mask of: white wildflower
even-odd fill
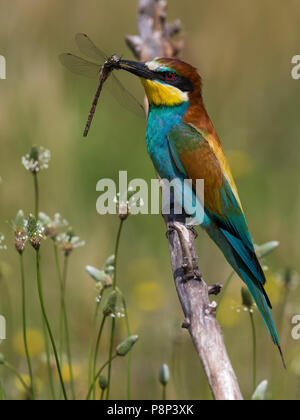
[[[45,237],[45,229],[40,220],[36,220],[36,218],[32,215],[30,215],[28,219],[27,228],[27,234],[30,242],[34,249],[38,250],[40,247],[41,241],[46,238]]]
[[[13,220],[12,225],[14,232],[14,242],[16,250],[21,254],[24,252],[25,246],[28,239],[28,235],[27,231],[28,221],[24,216],[24,212],[21,210],[19,210],[14,221]]]
[[[48,236],[53,239],[57,239],[56,238],[58,234],[58,230],[62,228],[68,227],[69,225],[68,221],[62,217],[59,213],[56,213],[53,218],[50,218],[46,213],[40,212],[39,215],[39,220],[45,230],[45,235]]]
[[[69,232],[65,232],[58,235],[56,239],[58,244],[59,244],[62,249],[67,256],[75,249],[86,245],[86,241],[82,240],[77,236],[75,236],[72,230],[67,231]]]
[[[30,171],[35,174],[44,169],[48,169],[50,160],[51,160],[51,153],[49,150],[42,147],[36,148],[38,147],[32,147],[29,153],[22,157],[22,163],[26,170]]]

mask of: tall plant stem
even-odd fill
[[[95,348],[94,358],[93,369],[93,379],[96,375],[97,359],[98,356],[100,343],[106,319],[106,317],[107,316],[103,315],[102,321],[100,325],[99,331],[97,337]],[[95,387],[93,390],[93,399],[95,400],[96,395],[95,394]]]
[[[64,259],[63,276],[62,281],[61,300],[62,312],[64,321],[64,325],[66,340],[66,346],[68,362],[69,367],[71,391],[73,400],[77,399],[76,398],[74,382],[73,370],[72,365],[72,357],[71,352],[70,339],[68,319],[66,307],[65,297],[66,295],[66,288],[68,268],[68,264],[69,256],[65,255]]]
[[[38,174],[36,172],[32,175],[34,176],[34,181],[35,199],[35,215],[36,219],[38,219],[39,211],[39,191],[38,178]]]
[[[165,401],[166,399],[166,385],[163,385],[162,388],[162,400]]]
[[[42,315],[42,326],[45,344],[45,349],[47,365],[48,375],[49,379],[50,389],[53,400],[56,400],[55,388],[54,383],[53,373],[51,363],[51,355],[49,345],[49,341],[48,336],[47,329],[44,317]]]
[[[56,268],[59,284],[61,296],[60,295],[61,300],[61,304],[59,320],[59,355],[60,363],[62,363],[63,353],[63,308],[62,310],[63,302],[62,304],[63,298],[63,283],[60,265],[59,259],[58,248],[56,241],[54,240],[53,244],[54,246],[54,251]]]
[[[52,346],[56,362],[59,378],[65,401],[66,400],[69,400],[68,399],[63,379],[57,350],[55,342],[49,321],[46,313],[43,295],[42,288],[41,276],[40,267],[40,254],[38,249],[36,252],[36,261],[37,281],[38,291],[40,302],[42,313],[50,339]]]
[[[106,396],[106,400],[108,400],[110,395],[111,375],[112,360],[114,341],[115,331],[116,321],[115,317],[113,318],[112,319],[111,334],[110,343],[109,355],[108,372],[108,384]],[[124,222],[124,219],[121,219],[120,222],[116,240],[115,249],[115,266],[113,282],[113,290],[116,290],[117,282],[117,271],[118,255],[121,235]]]
[[[92,332],[90,342],[89,350],[89,354],[88,373],[88,384],[90,388],[92,382],[93,368],[93,351],[95,339],[94,335],[96,330],[97,319],[98,317],[100,305],[100,301],[96,303],[96,308],[94,314],[92,324]]]
[[[131,353],[130,351],[128,355],[127,374],[127,400],[130,400],[131,398]],[[128,311],[126,301],[121,291],[118,290],[122,298],[123,308],[124,306],[125,317],[126,323],[127,335],[128,337],[131,336],[131,332],[129,320]]]
[[[42,323],[43,331],[45,342],[45,346],[47,362],[47,366],[51,393],[54,400],[56,400],[54,383],[52,370],[51,363],[51,354],[50,354],[48,338],[47,332],[47,328],[45,324],[45,320],[43,316]],[[34,177],[35,209],[35,214],[36,220],[38,220],[39,212],[39,196],[40,196],[39,192],[38,173],[34,172],[33,177]]]
[[[257,384],[257,348],[256,331],[253,313],[251,309],[249,312],[251,323],[253,339],[253,387],[255,391]]]
[[[25,352],[28,368],[30,380],[31,388],[32,399],[35,400],[35,391],[33,377],[33,373],[31,361],[28,347],[27,334],[27,327],[26,306],[26,299],[25,280],[24,263],[23,254],[20,254],[20,266],[21,270],[22,296],[22,314],[23,332],[23,336]]]

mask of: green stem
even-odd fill
[[[92,332],[90,342],[89,351],[89,355],[88,374],[88,380],[89,388],[92,382],[93,368],[92,360],[93,362],[93,354],[94,340],[94,336],[96,329],[96,325],[100,307],[100,302],[97,302],[96,305],[95,313],[94,313],[92,325]]]
[[[47,329],[44,317],[42,315],[42,326],[45,344],[45,349],[47,364],[48,375],[49,379],[50,389],[53,400],[56,400],[55,390],[53,374],[51,363],[51,356],[50,352],[48,336]]]
[[[36,173],[34,173],[34,180],[35,198],[35,216],[38,221],[39,209],[39,191],[38,178],[38,174]]]
[[[93,377],[97,376],[96,375],[97,359],[99,351],[99,348],[103,330],[105,323],[107,317],[104,315],[102,319],[102,320],[97,337],[97,341],[96,341],[94,357],[93,372]],[[95,387],[93,390],[93,399],[95,400],[96,395],[95,394]]]
[[[33,374],[31,361],[28,347],[27,334],[27,328],[26,307],[26,297],[25,282],[24,263],[23,254],[20,254],[21,279],[22,287],[21,285],[22,291],[22,311],[23,331],[23,335],[24,345],[27,362],[30,379],[32,399],[35,400],[35,391],[33,378]]]
[[[86,400],[90,400],[90,397],[94,387],[96,383],[102,372],[105,368],[110,363],[118,356],[116,355],[115,354],[112,358],[105,362],[99,370],[94,378],[92,383],[90,387],[89,388],[88,393],[86,399]]]
[[[2,382],[0,382],[0,401],[2,401],[6,400],[6,396],[4,387],[3,386]]]
[[[249,311],[252,329],[253,341],[253,386],[254,390],[256,390],[257,382],[257,356],[256,331],[253,313],[252,310]]]
[[[47,328],[44,316],[43,317],[42,324],[44,337],[45,339],[45,346],[47,362],[47,366],[51,393],[54,400],[56,399],[52,368],[51,365],[51,354],[50,354],[48,338],[47,332]],[[39,214],[39,200],[40,196],[39,191],[38,174],[39,173],[35,172],[33,174],[34,178],[34,182],[35,202],[35,214],[36,220],[38,220]],[[37,262],[38,266],[39,262]],[[37,276],[38,278],[38,274],[37,272]],[[42,290],[41,288],[41,292],[42,294]]]
[[[52,346],[56,362],[59,378],[61,385],[64,397],[65,400],[69,400],[68,399],[63,379],[59,360],[55,342],[50,325],[46,312],[45,307],[42,289],[41,275],[40,268],[40,254],[38,249],[36,252],[36,261],[37,281],[38,293],[39,295],[40,303],[43,316],[50,339]]]
[[[65,255],[64,261],[63,274],[63,279],[62,283],[63,287],[62,292],[62,303],[61,301],[64,322],[66,341],[66,346],[68,362],[69,367],[70,379],[71,391],[73,400],[77,399],[76,398],[74,382],[73,370],[72,365],[72,357],[71,352],[70,339],[68,319],[66,307],[65,297],[66,295],[66,288],[68,268],[68,255]]]
[[[111,334],[110,341],[109,355],[108,372],[108,384],[106,396],[106,400],[109,400],[110,388],[111,377],[112,361],[112,356],[114,344],[114,337],[115,333],[116,319],[114,318],[112,318]]]
[[[8,362],[4,362],[4,366],[8,369],[17,377],[27,393],[31,396],[32,395],[32,391],[28,386],[23,379],[21,375],[16,368],[9,363]]]
[[[222,289],[222,293],[218,303],[217,309],[217,313],[220,306],[221,302],[226,293],[227,290],[230,284],[232,279],[233,279],[235,272],[236,271],[232,271],[226,280],[224,285]]]
[[[63,309],[62,311],[63,302],[62,304],[63,298],[62,299],[63,291],[63,283],[60,265],[58,251],[58,247],[55,241],[55,239],[53,243],[54,247],[54,250],[56,267],[59,284],[61,295],[61,304],[59,322],[59,353],[60,363],[62,363],[63,355]]]
[[[131,400],[131,361],[132,359],[131,354],[133,353],[129,352],[128,356],[127,373],[127,400]],[[125,317],[126,322],[127,334],[128,337],[131,336],[131,332],[129,320],[128,311],[126,301],[123,295],[120,290],[119,294],[120,293],[121,294],[123,306],[124,307]]]
[[[163,385],[162,388],[162,400],[165,401],[166,399],[166,385]]]
[[[113,353],[114,339],[116,322],[116,318],[112,318],[111,334],[110,343],[109,355],[108,374],[108,384],[106,396],[106,400],[110,399],[109,398],[111,381],[112,355]],[[120,239],[122,231],[124,220],[125,219],[121,219],[120,222],[116,240],[115,249],[115,266],[113,282],[113,290],[116,290],[117,282],[117,270],[118,254],[120,242]]]

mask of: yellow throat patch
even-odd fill
[[[144,87],[149,103],[158,106],[174,106],[179,105],[189,100],[187,93],[181,91],[177,88],[173,86],[163,84],[158,81],[149,80],[147,79],[141,78],[141,81]]]

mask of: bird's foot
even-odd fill
[[[172,225],[169,225],[167,230],[166,232],[166,236],[168,240],[169,240],[169,239],[171,235],[175,230],[174,226],[173,228]]]
[[[182,324],[182,328],[187,329],[190,327],[190,320],[189,318],[185,318]]]
[[[195,226],[190,225],[186,225],[186,228],[191,231],[194,236],[195,240],[198,236],[198,233],[194,227]]]
[[[223,285],[219,283],[216,284],[209,287],[208,288],[208,294],[210,295],[214,295],[216,296],[220,294],[223,288]]]
[[[184,258],[184,264],[183,262],[182,268],[184,272],[183,279],[184,281],[188,281],[194,279],[196,279],[201,280],[202,276],[200,272],[198,267],[198,263],[197,259],[193,259],[191,262],[187,257]]]

